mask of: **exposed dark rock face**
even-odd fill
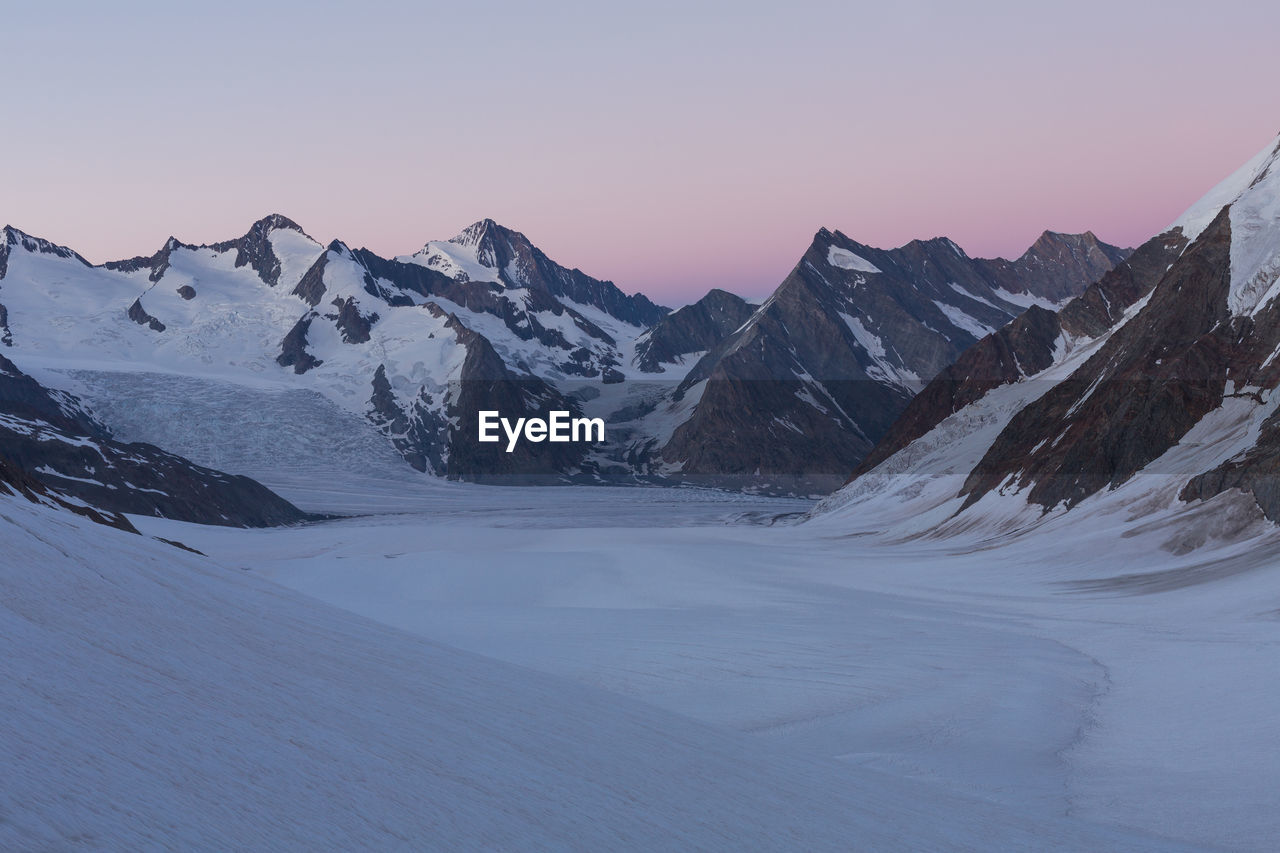
[[[338,313],[334,319],[344,342],[352,344],[367,343],[370,339],[370,333],[373,324],[377,322],[379,318],[378,313],[371,313],[367,316],[362,314],[353,298],[349,297],[345,300],[334,299],[333,305],[338,308]]]
[[[331,252],[346,250],[344,245],[335,240],[330,245],[326,252],[321,254],[299,281],[292,293],[301,298],[314,308],[319,305],[325,293],[324,273]]]
[[[177,288],[177,291],[184,300],[190,300],[196,298],[197,292],[191,285],[183,285]]]
[[[1078,296],[1081,291],[1080,282],[1093,283],[1125,259],[1132,251],[1107,244],[1097,239],[1091,231],[1083,234],[1062,234],[1046,230],[1022,256],[1013,261],[997,259],[983,261],[997,286],[1012,293],[1026,293],[1061,303]]]
[[[636,364],[642,372],[661,372],[664,364],[671,364],[688,354],[707,351],[743,325],[755,311],[755,307],[739,296],[714,288],[700,300],[670,313],[653,325],[638,343]]]
[[[626,322],[645,327],[658,322],[668,311],[640,294],[627,296],[611,282],[594,279],[577,269],[567,269],[553,262],[522,234],[499,225],[489,218],[467,227],[455,240],[462,246],[475,246],[477,257],[482,264],[497,269],[507,286],[527,287],[598,308]]]
[[[378,366],[372,382],[373,390],[370,401],[369,420],[389,438],[408,463],[417,470],[427,473],[443,474],[447,471],[446,461],[449,426],[447,419],[442,416],[432,396],[423,390],[407,409],[402,408],[392,390],[383,364]]]
[[[920,394],[855,474],[855,479],[889,461],[885,473],[933,479],[953,461],[967,460],[949,469],[964,475],[959,514],[991,493],[1015,494],[1044,509],[1071,508],[1104,491],[1124,488],[1118,501],[1139,516],[1167,508],[1173,491],[1182,502],[1214,501],[1179,517],[1198,520],[1164,546],[1181,554],[1215,536],[1233,537],[1256,519],[1251,503],[1269,520],[1280,523],[1280,414],[1274,409],[1280,382],[1280,231],[1276,200],[1280,195],[1280,140],[1187,211],[1170,230],[1145,244],[1058,313],[1037,317],[1031,312],[971,350]],[[991,424],[1004,424],[974,465],[968,448],[952,460],[946,444],[965,432],[975,439]],[[1028,393],[1010,392],[938,431],[942,421],[999,384],[1022,383]],[[865,499],[891,480],[894,495],[909,495],[895,476],[868,480]],[[1056,330],[1061,344],[1046,372],[1044,355]]]
[[[5,226],[3,230],[3,239],[0,250],[0,278],[7,276],[7,268],[13,246],[20,246],[27,252],[52,255],[65,259],[72,260],[86,267],[92,266],[87,260],[69,248],[55,244],[47,240],[29,235],[12,226]]]
[[[0,344],[7,346],[12,346],[12,336],[11,331],[8,325],[8,312],[6,307],[0,303]]]
[[[265,526],[303,521],[310,517],[255,481],[205,468],[145,443],[122,444],[111,439],[105,428],[88,415],[72,396],[45,388],[0,356],[0,415],[0,458],[22,475],[7,474],[5,480],[28,497],[33,495],[32,481],[59,495],[75,497],[100,514],[102,522],[120,526],[116,514],[156,515],[185,521],[234,526]],[[73,508],[67,501],[59,499],[62,505]]]
[[[158,282],[169,269],[172,253],[179,249],[195,249],[200,247],[184,244],[171,235],[160,250],[153,255],[148,257],[140,256],[120,261],[110,261],[103,264],[104,269],[128,273],[135,272],[142,269],[149,269],[149,282]]]
[[[110,439],[109,432],[86,412],[75,397],[66,393],[46,388],[20,370],[4,356],[0,356],[0,413],[26,421],[38,422],[62,433],[85,437],[96,441]]]
[[[601,377],[604,371],[617,366],[616,339],[578,311],[566,304],[548,287],[530,285],[526,283],[458,280],[427,266],[382,258],[365,249],[352,250],[335,240],[301,280],[293,292],[317,307],[331,289],[326,283],[326,272],[333,263],[354,263],[362,279],[364,292],[391,307],[413,306],[416,296],[431,299],[446,299],[470,311],[498,317],[512,334],[524,341],[535,341],[544,347],[564,352],[557,366],[564,374],[588,378]],[[568,340],[560,329],[549,325],[566,316],[576,328],[599,342],[594,349],[582,351]],[[581,281],[593,281],[602,294],[618,290],[612,284],[582,277]],[[547,261],[553,271],[558,270],[571,280],[578,281],[570,272]],[[518,287],[522,291],[517,299],[507,293],[506,287]],[[539,319],[549,313],[555,320]]]
[[[497,483],[520,484],[565,482],[567,472],[580,470],[588,450],[587,445],[522,442],[508,454],[505,437],[500,443],[482,443],[478,441],[479,411],[497,411],[513,422],[518,418],[547,417],[551,410],[567,411],[578,417],[581,409],[541,379],[512,372],[485,337],[464,326],[454,315],[448,315],[431,302],[422,307],[448,319],[446,326],[467,351],[459,379],[451,382],[438,398],[424,390],[407,402],[398,399],[381,364],[374,375],[369,416],[416,470],[445,475],[450,479]]]
[[[520,417],[548,417],[552,410],[568,411],[573,416],[581,416],[581,408],[539,378],[512,374],[487,339],[451,318],[451,326],[457,334],[459,343],[468,349],[460,381],[451,385],[448,413],[458,424],[450,429],[448,475],[450,479],[497,483],[512,482],[535,483],[563,482],[565,472],[580,468],[589,448],[583,444],[521,441],[512,452],[506,452],[506,442],[480,443],[478,437],[479,411],[497,411],[511,420]]]
[[[300,318],[283,340],[281,353],[277,358],[277,363],[283,367],[293,367],[295,374],[301,375],[309,370],[321,365],[323,361],[314,357],[307,349],[307,333],[312,322],[318,315],[314,312],[309,312]]]
[[[1143,312],[1118,330],[1079,370],[1017,413],[989,449],[962,488],[968,506],[1012,476],[1019,485],[1030,487],[1027,499],[1049,508],[1064,502],[1068,507],[1108,486],[1119,485],[1165,452],[1222,400],[1226,377],[1223,357],[1240,333],[1230,321],[1226,300],[1230,281],[1230,219],[1225,208],[1203,234],[1182,254],[1154,288]]]
[[[1091,283],[1086,277],[1124,251],[1109,247],[1104,251],[1093,238],[1046,235],[1018,262],[974,260],[948,239],[914,241],[896,250],[878,250],[823,228],[792,273],[765,304],[704,357],[672,395],[677,401],[706,381],[693,414],[673,432],[660,455],[684,477],[789,478],[815,492],[837,488],[880,440],[920,388],[985,336],[1022,314],[1024,309],[1010,298],[1021,293],[1041,298],[1068,279],[1077,294]],[[1015,330],[1003,342],[1046,359],[1044,346],[1029,339],[1048,332],[1042,314],[1033,314],[1022,330]],[[1065,273],[1054,267],[1060,260],[1049,247],[1088,246]],[[1018,282],[1011,269],[1038,270],[1027,282]]]
[[[246,234],[236,240],[213,244],[209,247],[217,251],[228,251],[233,249],[237,252],[235,267],[250,266],[264,282],[274,287],[278,282],[281,271],[280,260],[276,257],[269,238],[272,232],[279,229],[286,229],[305,234],[300,227],[290,219],[279,214],[272,214],[254,223]]]
[[[1250,493],[1265,516],[1273,522],[1280,523],[1280,419],[1274,414],[1264,422],[1257,444],[1237,458],[1230,459],[1213,469],[1191,478],[1179,495],[1182,500],[1208,499],[1230,489],[1237,489]]]
[[[852,479],[869,471],[937,426],[946,418],[986,395],[992,388],[1034,376],[1051,366],[1059,337],[1064,330],[1079,337],[1095,337],[1113,326],[1130,306],[1148,293],[1187,243],[1175,232],[1148,241],[1057,313],[1034,305],[1006,326],[974,345],[934,378],[910,403],[888,432],[854,471]]]
[[[854,463],[863,456],[912,394],[907,388],[871,379],[866,370],[871,366],[849,328],[835,311],[830,311],[804,278],[795,278],[781,288],[745,330],[722,343],[702,360],[676,391],[677,398],[706,383],[693,415],[678,428],[661,452],[665,460],[682,462],[680,476],[720,484],[746,484],[764,477],[798,491],[832,489]],[[825,382],[806,379],[815,375],[824,377]]]
[[[12,495],[24,498],[31,502],[65,510],[87,518],[97,523],[135,534],[140,533],[125,516],[117,512],[102,511],[49,489],[13,462],[0,455],[0,495]]]
[[[136,299],[130,306],[127,312],[128,318],[140,325],[148,326],[152,331],[159,332],[164,332],[166,328],[164,324],[146,312],[141,303],[140,299]]]

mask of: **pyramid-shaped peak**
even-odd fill
[[[528,242],[527,238],[522,234],[499,224],[491,218],[485,218],[468,226],[448,242],[467,247],[479,247],[491,243],[497,239],[504,239],[510,241]]]

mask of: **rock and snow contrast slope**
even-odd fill
[[[329,607],[263,580],[249,562],[207,559],[10,497],[0,497],[0,535],[7,544],[0,565],[0,629],[7,651],[0,659],[0,760],[6,775],[0,790],[0,847],[7,849],[690,849],[709,850],[988,849],[1147,850],[1184,849],[1155,835],[993,801],[923,775],[846,760],[659,708],[630,696],[430,642]],[[363,541],[390,540],[376,523]],[[267,544],[242,530],[243,543]]]
[[[120,374],[175,375],[198,383],[219,399],[260,398],[263,391],[311,393],[364,420],[419,471],[453,479],[522,482],[706,479],[720,485],[827,491],[863,456],[916,389],[973,341],[1035,301],[1051,304],[1065,289],[1081,289],[1122,253],[1091,236],[1046,234],[1017,262],[972,260],[948,240],[935,240],[881,252],[823,230],[794,273],[762,307],[719,290],[674,313],[551,260],[523,235],[486,219],[412,254],[389,260],[335,240],[323,247],[288,218],[272,214],[238,239],[198,246],[171,238],[153,255],[94,266],[73,251],[6,227],[0,247],[0,335],[18,365],[48,385],[77,391],[92,406],[115,410],[123,420],[107,425],[186,454],[202,448],[182,443],[193,431],[127,412],[94,390],[129,383]],[[514,453],[476,441],[476,413],[483,408],[514,419],[561,410],[603,418],[610,426],[603,446],[520,443]],[[261,416],[246,402],[221,428]],[[265,471],[269,484],[296,478],[291,470]],[[180,401],[191,413],[205,408],[195,396]],[[768,460],[759,457],[766,442],[775,449]],[[280,432],[297,432],[299,424],[281,423]]]
[[[498,408],[511,418],[558,409],[577,411],[579,403],[557,387],[558,381],[606,385],[624,380],[632,341],[667,312],[641,296],[626,296],[613,285],[556,265],[522,236],[485,219],[446,243],[433,243],[416,256],[391,261],[335,241],[322,247],[286,217],[274,215],[257,222],[242,238],[201,247],[170,239],[155,255],[93,266],[74,252],[6,227],[0,257],[0,304],[4,304],[5,341],[23,368],[56,385],[58,371],[160,373],[260,389],[297,389],[319,394],[349,412],[367,418],[418,471],[477,480],[496,475],[554,479],[591,470],[583,449],[527,444],[511,455],[475,443],[475,411]]]
[[[249,477],[230,475],[201,466],[149,444],[119,442],[70,395],[45,388],[0,355],[0,459],[17,478],[14,483],[28,497],[36,499],[27,481],[37,482],[61,504],[122,527],[119,513],[151,515],[203,523],[242,526],[260,526],[300,522],[308,516]]]
[[[895,250],[875,249],[824,229],[777,291],[744,322],[712,347],[657,409],[666,429],[651,429],[650,448],[662,462],[658,469],[686,480],[825,492],[838,486],[871,449],[919,389],[979,339],[1009,322],[1031,304],[1055,305],[1078,294],[1127,255],[1127,251],[1099,242],[1092,234],[1066,235],[1047,232],[1017,261],[973,259],[948,239],[915,241]]]
[[[1280,142],[1278,138],[1241,170],[1057,314],[1033,308],[1008,327],[980,342],[928,386],[858,470],[853,482],[826,506],[836,510],[901,499],[938,524],[960,511],[956,525],[987,517],[1031,526],[1042,512],[1062,512],[1112,491],[1129,496],[1135,515],[1201,501],[1234,515],[1239,504],[1229,496],[1247,494],[1255,512],[1280,520],[1280,492],[1275,481],[1280,444],[1275,409],[1280,347]]]

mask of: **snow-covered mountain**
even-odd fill
[[[538,480],[592,472],[583,445],[522,444],[512,453],[476,443],[476,411],[494,408],[513,418],[559,409],[577,412],[580,404],[557,384],[617,385],[632,371],[634,339],[668,312],[641,296],[626,296],[614,285],[553,263],[523,236],[485,219],[448,241],[430,243],[419,253],[392,261],[336,241],[323,247],[286,216],[272,215],[257,222],[240,239],[196,246],[171,238],[154,255],[94,266],[71,250],[6,227],[0,257],[0,330],[15,359],[54,385],[65,371],[166,373],[256,387],[305,388],[366,419],[418,470],[454,478],[523,477]],[[182,443],[183,437],[159,423],[129,423],[132,430]]]
[[[232,406],[205,428],[234,445],[239,423],[265,418],[257,391],[306,391],[362,420],[418,471],[456,479],[514,482],[676,480],[792,491],[829,491],[864,456],[920,387],[984,334],[1005,324],[1029,304],[1055,305],[1063,292],[1078,292],[1125,253],[1086,235],[1046,234],[1018,261],[972,259],[949,240],[916,241],[896,250],[877,250],[823,229],[791,275],[762,306],[718,290],[675,312],[552,261],[523,235],[486,219],[410,255],[389,259],[335,240],[323,246],[285,216],[271,215],[234,240],[198,246],[170,238],[154,255],[94,265],[69,249],[6,227],[0,255],[0,334],[16,362],[47,385],[75,391],[92,407],[112,410],[110,427],[213,465],[228,462],[197,455],[210,442],[187,422],[117,405],[123,374],[166,374],[201,380],[177,406],[199,419],[203,393]],[[518,443],[514,451],[477,441],[477,412],[494,409],[513,420],[563,410],[606,420],[605,444]],[[227,385],[254,389],[238,407]],[[300,427],[281,423],[280,436]]]
[[[640,430],[660,472],[688,480],[804,491],[831,491],[866,454],[920,388],[982,337],[1005,325],[1030,305],[1054,306],[1077,294],[1127,255],[1127,251],[1098,241],[1094,234],[1066,235],[1047,232],[1017,261],[974,259],[947,238],[913,242],[893,250],[876,249],[824,228],[777,291],[707,352],[653,412],[650,428]],[[745,311],[734,312],[720,313],[737,322]]]
[[[1137,518],[1157,509],[1203,503],[1237,519],[1241,496],[1272,520],[1280,520],[1280,425],[1275,416],[1280,364],[1280,141],[1279,137],[1171,225],[1058,313],[1034,308],[963,355],[919,395],[828,508],[891,500],[910,503],[916,514],[937,524],[998,517],[1006,524],[1032,524],[1044,513],[1065,511],[1114,491]]]

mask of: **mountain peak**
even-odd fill
[[[491,218],[485,218],[469,225],[448,241],[464,247],[472,247],[479,246],[488,239],[492,239],[495,234],[509,230],[504,228]]]
[[[464,248],[473,250],[486,266],[492,266],[498,259],[515,251],[515,246],[522,246],[531,250],[534,246],[524,234],[504,226],[489,218],[485,218],[466,227],[459,234],[447,241]],[[506,243],[501,248],[498,243]]]
[[[1032,250],[1037,247],[1067,244],[1081,246],[1097,246],[1103,244],[1091,230],[1081,233],[1073,233],[1057,232],[1045,229],[1032,245]]]
[[[251,238],[260,235],[264,236],[276,230],[291,230],[307,236],[305,231],[293,220],[279,213],[272,213],[254,222],[246,234],[245,238]]]
[[[4,247],[22,245],[27,251],[42,254],[49,254],[64,258],[72,258],[78,260],[86,266],[91,266],[89,262],[72,249],[51,242],[45,239],[31,235],[11,225],[6,225],[3,230],[5,235]]]

